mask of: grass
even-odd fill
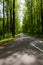
[[[7,42],[14,40],[19,37],[21,37],[19,35],[15,35],[14,39],[13,37],[4,39],[2,40],[0,40],[0,46]]]
[[[0,46],[7,42],[12,41],[10,40],[14,40],[14,38],[7,38],[0,41]]]

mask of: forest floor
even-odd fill
[[[21,36],[15,40],[5,43],[3,46],[0,47],[0,65],[43,65],[43,52],[42,52],[43,51],[43,48],[42,48],[42,51],[39,50],[39,49],[34,47],[34,45],[32,45],[32,42],[33,44],[36,43],[36,41],[38,41],[38,43],[40,44],[40,43],[43,43],[43,40],[42,39],[36,39],[36,38],[29,37],[21,33],[21,34],[19,34]],[[35,42],[33,43],[33,42]],[[43,45],[42,46],[43,46]],[[40,47],[40,46],[39,47]]]

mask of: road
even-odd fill
[[[43,65],[43,53],[38,50],[33,46],[32,47],[31,43],[37,40],[32,39],[32,38],[25,35],[21,33],[19,38],[18,38],[15,40],[8,42],[2,46],[0,48],[0,65]]]

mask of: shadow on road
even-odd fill
[[[43,53],[31,46],[30,43],[34,40],[28,39],[20,39],[22,40],[18,39],[16,40],[14,40],[5,44],[1,47],[0,48],[0,65],[43,65]],[[30,59],[30,60],[29,61],[29,59]],[[32,61],[32,59],[33,59],[33,60]],[[31,61],[31,62],[30,63],[30,61]]]

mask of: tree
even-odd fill
[[[42,34],[43,32],[43,8],[42,10],[43,5],[42,7],[43,1],[41,0],[41,16],[42,28]]]
[[[20,21],[19,15],[20,17],[19,13],[20,15],[19,9],[20,11],[20,0],[15,0],[15,34],[17,34],[21,32],[20,28],[21,30],[21,26]]]
[[[43,1],[41,0],[42,1],[38,0],[25,0],[25,3],[26,11],[24,15],[23,22],[23,31],[25,31],[25,33],[30,34],[34,34],[32,35],[36,34],[40,34],[42,30],[42,34],[43,32]],[[41,7],[40,5],[41,3]]]
[[[4,0],[3,1],[3,38],[5,38],[5,28],[4,30],[5,21],[4,16],[5,18],[4,9]]]
[[[9,9],[8,4],[9,6],[9,0],[7,0],[6,3],[6,8],[7,6],[6,10],[7,22],[6,21],[7,29],[6,28],[8,34],[9,30]]]
[[[15,0],[13,0],[13,22],[12,33],[13,37],[15,37]]]

